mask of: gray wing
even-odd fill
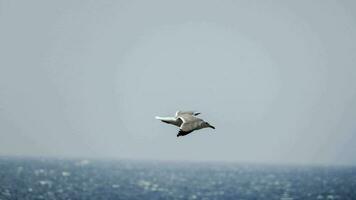
[[[162,121],[163,122],[174,125],[180,127],[183,122],[180,118],[170,117],[160,117],[156,116],[155,118]]]
[[[188,114],[186,115],[192,115],[196,116],[202,113],[191,111],[176,111],[175,117],[179,117],[177,116],[182,115]]]

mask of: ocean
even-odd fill
[[[118,199],[131,200],[192,199],[261,200],[294,200],[323,199],[332,200],[336,199],[347,200],[356,199],[356,167],[296,166],[287,166],[229,163],[207,162],[182,162],[115,160],[58,159],[4,157],[0,157],[0,200],[16,199],[23,200],[31,199],[62,200],[102,200]]]

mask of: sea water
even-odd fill
[[[289,200],[324,199],[331,200],[338,199],[346,200],[356,199],[356,167],[336,167],[316,166],[312,167],[245,164],[202,162],[164,162],[123,160],[119,161],[76,159],[38,159],[2,157],[0,161],[0,200],[15,199],[44,199],[48,200],[55,199],[87,199],[91,200],[124,199],[150,200],[169,199],[229,199],[234,200],[238,199],[245,200]]]

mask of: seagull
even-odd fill
[[[162,117],[156,116],[155,118],[162,121],[163,122],[174,125],[178,127],[179,127],[179,131],[177,135],[177,137],[187,135],[193,131],[205,128],[210,128],[214,129],[216,128],[203,120],[195,116],[202,114],[198,112],[188,111],[177,111],[174,117]]]

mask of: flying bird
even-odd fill
[[[160,120],[163,122],[174,125],[178,127],[179,127],[179,131],[177,135],[177,137],[187,135],[193,131],[205,128],[210,128],[215,129],[215,127],[211,125],[207,122],[197,117],[195,117],[201,113],[190,111],[177,111],[174,117],[160,117],[156,116],[156,119]]]

